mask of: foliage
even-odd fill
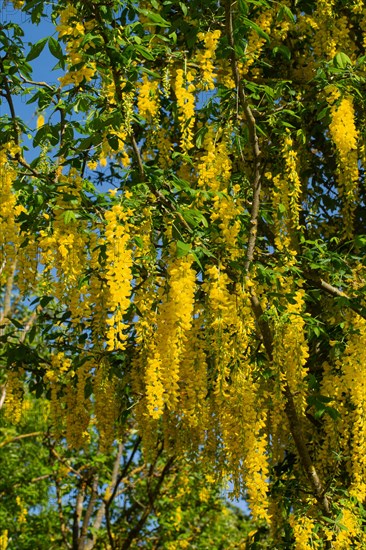
[[[2,307],[1,327],[4,416],[15,425],[22,420],[22,394],[50,402],[46,423],[50,439],[78,457],[111,457],[133,428],[140,434],[145,464],[154,464],[163,445],[166,461],[200,459],[202,471],[231,482],[234,496],[246,498],[256,527],[245,544],[253,549],[270,533],[273,548],[364,548],[366,483],[364,353],[366,341],[365,300],[365,34],[366,8],[362,0],[283,1],[257,0],[187,2],[114,0],[49,4],[39,0],[12,3],[36,25],[46,19],[54,24],[55,34],[25,47],[23,29],[9,18],[1,26],[0,77],[5,114],[1,117],[1,195],[0,228]],[[33,81],[32,72],[47,50],[55,61],[55,77],[43,82]],[[37,111],[37,128],[28,126],[19,111],[20,98]],[[100,500],[99,477],[91,476]]]
[[[203,471],[199,460],[190,462],[166,456],[161,444],[154,461],[148,464],[143,459],[140,447],[140,439],[133,428],[122,434],[123,445],[118,443],[105,453],[98,452],[98,435],[94,433],[93,441],[83,453],[70,449],[65,441],[55,441],[47,430],[47,402],[36,402],[29,398],[24,400],[22,421],[17,428],[4,421],[1,427],[0,463],[3,474],[0,489],[2,504],[0,508],[0,532],[7,532],[8,548],[36,549],[85,548],[105,548],[109,541],[110,548],[237,548],[250,532],[251,522],[237,509],[228,507],[220,493],[220,489],[213,474]]]

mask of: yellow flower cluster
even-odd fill
[[[305,292],[302,288],[294,292],[293,297],[293,303],[288,302],[282,318],[275,322],[274,353],[273,363],[278,373],[280,379],[285,379],[296,398],[295,402],[300,412],[304,413],[306,405],[306,400],[304,379],[307,374],[306,363],[309,356],[308,348],[305,335],[305,323],[302,315],[304,307],[304,300]],[[286,287],[287,292],[291,292],[291,283],[287,282]]]
[[[163,378],[162,371],[162,364],[160,356],[155,346],[151,346],[149,357],[147,357],[145,374],[146,390],[146,406],[148,413],[153,419],[157,419],[162,416],[164,408],[164,393],[165,389],[161,379]]]
[[[98,430],[100,439],[100,448],[101,452],[106,452],[112,444],[116,437],[116,423],[119,413],[119,406],[117,395],[117,380],[115,375],[110,372],[110,368],[107,361],[103,360],[100,364],[95,366],[95,370],[93,387],[95,399],[95,410],[96,426]]]
[[[230,190],[230,181],[232,165],[229,148],[226,135],[219,132],[215,133],[215,129],[210,126],[204,138],[203,147],[205,151],[201,157],[198,166],[198,185],[202,188],[209,191],[214,192],[213,201],[213,210],[211,216],[213,222],[218,221],[221,234],[220,239],[225,245],[229,255],[234,259],[239,253],[239,247],[237,242],[237,238],[240,230],[240,223],[237,216],[242,212],[242,204],[235,195],[236,190]]]
[[[321,386],[321,395],[332,397],[336,408],[340,415],[339,419],[336,423],[329,415],[323,415],[322,422],[324,427],[324,431],[327,435],[317,447],[316,458],[317,461],[316,466],[318,470],[324,476],[330,475],[331,469],[335,468],[332,458],[332,454],[336,452],[349,454],[350,443],[349,439],[350,435],[349,414],[348,407],[344,400],[344,386],[341,375],[327,362],[322,363],[323,376]]]
[[[23,371],[20,372],[10,371],[7,377],[6,388],[6,396],[4,410],[5,418],[7,418],[11,423],[16,424],[20,422],[22,418],[23,385],[22,374],[23,376]]]
[[[7,550],[8,546],[9,538],[8,534],[8,530],[6,529],[7,530],[3,530],[1,535],[0,536],[0,550]]]
[[[160,294],[155,275],[156,252],[151,240],[152,232],[152,217],[150,208],[145,208],[142,213],[142,219],[139,225],[134,228],[141,244],[134,250],[134,261],[141,266],[142,273],[148,273],[147,277],[136,278],[136,286],[134,290],[134,304],[136,308],[136,319],[134,325],[136,336],[136,345],[135,352],[132,358],[131,385],[138,398],[134,411],[142,439],[142,445],[145,456],[152,460],[156,453],[158,432],[156,424],[157,420],[161,416],[164,406],[163,394],[164,390],[161,380],[160,362],[156,355],[156,345],[155,336],[156,332],[157,304],[159,302]]]
[[[343,390],[348,395],[352,405],[352,409],[348,414],[347,422],[352,428],[352,438],[350,442],[351,450],[347,450],[351,455],[351,459],[348,464],[349,473],[352,478],[351,494],[357,498],[362,502],[366,496],[366,387],[364,382],[365,378],[366,352],[366,321],[362,318],[355,315],[351,322],[352,331],[348,339],[345,351],[339,362],[339,366],[342,370],[343,376]]]
[[[260,56],[266,43],[265,38],[261,37],[255,30],[251,30],[249,34],[248,45],[245,54],[245,62],[239,64],[239,69],[242,76],[245,76],[250,68]],[[270,34],[274,16],[274,11],[272,8],[267,10],[263,10],[258,17],[254,21],[262,30],[268,34]]]
[[[339,103],[333,103],[331,106],[331,116],[332,120],[329,128],[330,136],[337,149],[339,159],[338,178],[339,191],[343,202],[343,211],[345,230],[347,236],[352,236],[352,230],[354,211],[356,204],[358,189],[358,160],[357,145],[358,133],[355,123],[355,116],[352,99],[351,97],[343,97]]]
[[[352,99],[351,97],[343,97],[339,104],[333,104],[331,108],[331,115],[332,121],[329,127],[331,137],[336,146],[342,161],[346,161],[347,158],[351,151],[357,149],[357,144],[358,132],[355,125],[355,117]]]
[[[150,80],[146,75],[143,75],[141,84],[139,86],[139,94],[137,103],[138,111],[141,117],[147,121],[151,122],[156,119],[159,111],[159,96],[158,81],[154,80]]]
[[[318,537],[315,531],[315,522],[310,517],[304,516],[295,518],[293,515],[290,518],[290,524],[292,527],[295,540],[295,550],[313,550],[314,546]]]
[[[49,222],[48,227],[39,231],[39,238],[38,242],[41,253],[40,263],[43,267],[42,278],[54,284],[55,296],[61,303],[65,303],[65,297],[68,297],[68,307],[71,312],[73,321],[76,327],[88,310],[87,284],[83,283],[79,289],[79,283],[86,268],[86,222],[73,217],[73,210],[80,205],[83,182],[82,178],[78,175],[76,170],[72,169],[68,175],[59,174],[59,193],[52,212],[52,217],[47,214],[43,215]],[[71,194],[73,198],[71,203],[69,198]]]
[[[84,447],[90,441],[90,436],[87,430],[89,424],[91,411],[91,405],[90,400],[85,398],[85,388],[87,379],[89,372],[94,366],[90,361],[86,361],[83,365],[78,368],[77,372],[71,372],[67,380],[65,391],[66,419],[66,439],[69,447],[77,449]]]
[[[229,61],[225,59],[219,59],[216,61],[217,73],[217,79],[219,83],[226,87],[230,89],[235,89],[235,81],[232,74],[232,69]]]
[[[156,354],[148,366],[151,375],[153,365],[155,369],[155,377],[159,378],[164,392],[163,397],[168,409],[176,410],[179,398],[180,365],[185,353],[185,347],[188,333],[191,328],[192,322],[196,274],[192,267],[193,258],[189,256],[182,258],[177,258],[172,261],[168,269],[168,292],[163,298],[157,319],[156,346]],[[151,386],[146,376],[146,390],[149,402],[154,400],[148,397],[151,390],[161,403],[161,396],[156,396],[158,386],[156,382]],[[153,409],[154,416],[163,412],[156,405]]]
[[[164,169],[168,168],[172,165],[172,161],[171,156],[173,149],[171,138],[167,129],[168,126],[166,117],[162,122],[161,126],[156,132],[156,143],[158,146],[158,162],[160,167]]]
[[[251,334],[255,329],[248,290],[232,283],[223,269],[218,266],[212,266],[206,269],[206,282],[201,286],[207,295],[205,334],[209,368],[207,384],[213,388],[214,400],[211,420],[217,419],[217,430],[221,435],[223,447],[223,467],[233,484],[233,495],[237,496],[242,493],[243,486],[247,487],[249,504],[253,514],[258,519],[269,521],[268,485],[267,481],[269,473],[268,467],[266,425],[266,414],[263,407],[259,384],[254,380],[253,366],[249,362]]]
[[[354,513],[352,504],[348,502],[347,507],[342,506],[336,522],[334,526],[326,526],[324,529],[324,535],[327,542],[328,546],[335,550],[347,550],[351,548],[353,549],[362,550],[365,548],[366,536],[363,528],[362,527],[362,521],[358,515]]]
[[[19,514],[18,512],[17,522],[20,524],[24,523],[27,521],[26,518],[28,511],[23,502],[20,496],[17,496],[16,499],[16,503],[19,508]]]
[[[267,455],[267,447],[268,443],[266,434],[264,432],[266,421],[265,413],[261,419],[258,413],[252,418],[252,423],[248,428],[249,436],[247,437],[246,444],[247,453],[244,460],[245,468],[244,482],[248,492],[248,504],[254,519],[268,522],[270,521],[269,511],[268,485],[269,471],[269,467]],[[245,395],[248,399],[248,390]],[[256,385],[252,381],[254,389]],[[250,418],[247,416],[247,424]],[[252,430],[255,425],[255,431]],[[255,402],[252,407],[255,407]]]
[[[228,287],[230,280],[223,268],[215,265],[206,268],[206,281],[202,286],[203,290],[207,293],[207,319],[208,323],[206,339],[215,364],[215,395],[225,398],[228,390],[229,368],[232,352],[234,348],[231,334],[237,332],[238,319],[237,304],[236,296],[229,292]]]
[[[325,59],[332,60],[338,52],[345,52],[353,61],[355,58],[355,54],[357,47],[352,34],[352,26],[348,17],[341,15],[338,16],[338,11],[335,7],[335,0],[325,0],[317,3],[317,8],[313,16],[307,16],[307,20],[315,31],[312,38],[312,54],[317,60]]]
[[[247,359],[242,352],[239,364],[233,369],[231,376],[231,383],[228,389],[226,398],[217,402],[215,413],[219,419],[225,459],[225,468],[233,485],[232,496],[238,498],[242,492],[244,485],[247,490],[246,497],[253,516],[256,520],[269,521],[268,481],[269,471],[267,449],[267,437],[265,432],[266,424],[266,412],[260,412],[261,402],[258,384],[254,381],[252,371]],[[238,345],[235,350],[240,353]]]
[[[335,0],[321,0],[317,2],[317,11],[319,15],[327,17],[327,18],[332,17],[334,8]]]
[[[108,296],[108,288],[99,274],[100,268],[100,246],[104,244],[102,238],[95,233],[91,233],[89,239],[88,245],[89,253],[89,265],[91,271],[89,281],[89,299],[91,318],[91,324],[92,340],[93,344],[98,351],[102,350],[104,346],[104,340],[106,321],[108,313],[106,307]]]
[[[362,0],[353,0],[351,10],[352,8],[353,13],[358,14],[362,13],[362,12],[364,8],[364,1]]]
[[[206,33],[201,32],[196,36],[199,40],[204,42],[205,50],[198,53],[197,58],[198,63],[202,72],[202,78],[200,84],[201,87],[206,90],[210,89],[210,90],[214,89],[214,76],[215,68],[214,63],[215,57],[215,53],[221,33],[218,29],[214,31],[209,31]]]
[[[124,124],[119,130],[109,130],[108,135],[117,137],[117,145],[114,149],[109,142],[106,135],[103,136],[101,146],[99,157],[99,162],[101,167],[106,167],[109,159],[119,159],[122,165],[127,168],[130,164],[130,159],[128,155],[125,147],[127,138],[127,131]],[[87,165],[91,169],[95,169],[97,165],[96,161],[92,161]]]
[[[114,205],[110,210],[105,212],[106,227],[105,232],[106,256],[106,272],[105,276],[109,291],[107,306],[111,318],[107,319],[108,328],[106,337],[108,350],[125,349],[125,342],[128,335],[124,332],[127,327],[123,319],[126,312],[130,304],[131,285],[132,277],[132,252],[130,246],[130,225],[127,218],[133,213],[129,210],[125,211],[121,205]]]
[[[96,23],[92,20],[85,23],[81,22],[76,8],[69,2],[60,14],[60,22],[56,27],[60,38],[67,37],[66,47],[67,57],[67,62],[69,70],[65,76],[59,78],[61,85],[65,86],[69,84],[80,85],[84,80],[88,82],[92,79],[96,72],[96,64],[92,61],[87,61],[85,53],[81,45],[86,32],[92,31]]]
[[[296,254],[292,240],[294,233],[301,229],[299,222],[299,215],[301,208],[301,182],[297,170],[298,159],[297,154],[293,149],[293,141],[289,133],[285,138],[282,150],[282,154],[284,161],[284,168],[282,173],[275,176],[273,179],[274,188],[272,192],[272,202],[274,210],[275,242],[277,249],[282,252],[286,252],[289,256],[288,261],[292,262],[291,256]],[[270,180],[273,177],[269,174],[266,174]]]
[[[202,316],[202,311],[195,313],[192,326],[187,336],[187,340],[184,354],[181,365],[181,375],[180,406],[182,415],[182,419],[185,425],[191,428],[197,428],[199,433],[197,435],[202,440],[208,422],[206,401],[207,389],[207,364],[205,350],[205,343],[201,329],[203,321]]]
[[[51,398],[50,403],[50,417],[52,432],[55,437],[63,437],[63,433],[65,417],[64,405],[64,383],[67,377],[67,375],[72,376],[71,369],[71,359],[65,356],[61,351],[51,356],[51,364],[47,370],[44,377],[44,382],[50,389]]]
[[[181,134],[181,140],[180,144],[183,152],[188,152],[193,146],[193,132],[195,109],[195,97],[194,93],[196,89],[195,85],[193,83],[194,79],[194,75],[192,71],[187,71],[185,75],[183,69],[177,69],[174,84],[174,89],[176,96],[178,111],[178,119],[180,124]]]
[[[10,143],[9,146],[0,149],[0,263],[2,267],[0,279],[0,285],[2,286],[13,271],[19,243],[19,230],[15,217],[21,213],[22,207],[16,205],[16,198],[12,188],[16,175],[16,169],[7,161],[8,153],[15,154],[19,149]]]

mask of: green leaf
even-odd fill
[[[196,146],[199,148],[201,148],[203,141],[204,137],[206,134],[208,130],[207,126],[202,126],[198,131],[196,135]]]
[[[283,45],[278,45],[280,46],[275,46],[272,51],[273,51],[274,55],[280,54],[281,55],[286,59],[289,60],[291,59],[291,52],[289,48]]]
[[[138,45],[136,45],[135,48],[145,59],[153,61],[155,59],[151,52],[146,48],[142,46]]]
[[[42,308],[45,308],[53,299],[53,297],[49,296],[43,296],[40,300],[40,304]]]
[[[290,21],[292,22],[290,23],[296,24],[296,19],[290,8],[288,6],[282,5],[279,12],[279,19],[282,20],[284,14]]]
[[[256,32],[257,32],[258,35],[265,39],[268,43],[270,42],[270,38],[268,34],[263,31],[260,26],[252,21],[246,17],[243,17],[243,20],[245,24]]]
[[[33,342],[35,337],[37,333],[37,329],[36,325],[33,325],[31,329],[28,334],[28,339],[29,343],[31,343]]]
[[[239,0],[238,6],[239,4],[239,11],[242,13],[240,14],[247,15],[248,13],[248,6],[246,1],[244,0]]]
[[[352,62],[350,58],[345,53],[341,52],[338,52],[333,59],[333,64],[336,68],[345,69],[348,67],[346,66],[352,66]]]
[[[179,2],[179,4],[181,8],[183,15],[186,16],[188,12],[188,9],[185,3],[181,2]]]
[[[48,46],[50,53],[60,61],[64,59],[64,54],[61,47],[60,43],[53,37],[49,37],[48,42]]]
[[[12,318],[9,317],[9,319],[14,326],[19,329],[23,329],[23,325],[18,321],[16,319]]]
[[[168,27],[170,27],[170,23],[161,17],[161,15],[157,13],[154,13],[146,9],[139,9],[138,12],[144,15],[154,23],[155,25],[167,28]]]
[[[69,224],[72,221],[76,221],[76,219],[75,212],[71,210],[66,210],[64,214],[64,220],[65,224]]]
[[[185,243],[182,241],[178,240],[176,243],[177,253],[177,258],[179,258],[183,257],[187,255],[191,252],[191,248],[192,248],[190,243]]]
[[[46,37],[39,40],[39,41],[32,45],[30,50],[26,58],[26,61],[30,61],[35,59],[40,55],[44,48],[48,40],[48,37]]]

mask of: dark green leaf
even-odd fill
[[[40,55],[44,48],[48,40],[48,37],[46,37],[41,39],[31,46],[31,48],[26,58],[26,61],[30,61],[36,58]]]

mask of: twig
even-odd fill
[[[153,507],[155,501],[160,491],[162,485],[166,476],[174,462],[174,457],[170,457],[167,461],[153,490],[149,496],[149,503],[145,507],[144,511],[136,525],[132,528],[123,542],[119,550],[127,550],[131,545],[133,541],[139,534],[150,514]]]
[[[1,386],[0,409],[3,407],[6,397],[6,388],[7,384],[6,383]]]
[[[19,340],[22,344],[24,342],[27,334],[30,330],[34,324],[37,318],[38,314],[39,313],[35,310],[31,315],[24,327],[23,330],[22,334],[20,336]]]
[[[13,263],[11,272],[7,278],[5,290],[3,311],[0,316],[0,325],[11,311],[11,300],[13,288],[14,279],[15,275],[17,260],[15,259]]]
[[[14,437],[10,439],[6,439],[6,440],[0,443],[0,448],[1,448],[11,443],[13,443],[20,440],[31,437],[37,437],[41,435],[44,435],[44,432],[38,431],[40,432],[35,432],[24,434],[19,435]]]
[[[65,544],[67,548],[71,548],[71,546],[68,541],[67,538],[67,530],[63,512],[63,508],[62,501],[59,484],[57,478],[55,478],[56,500],[57,500],[58,512],[60,523],[60,528],[62,537]]]
[[[322,279],[315,276],[308,272],[303,272],[302,274],[307,281],[313,283],[313,285],[320,289],[325,291],[328,294],[334,297],[340,298],[344,298],[349,301],[348,307],[356,313],[362,318],[366,319],[366,312],[364,307],[359,306],[354,303],[354,298],[350,297],[344,292],[340,290],[336,287],[327,282]]]
[[[78,541],[78,550],[86,550],[94,546],[94,536],[96,539],[96,534],[94,534],[92,544],[93,545],[89,546],[86,540],[87,535],[90,521],[94,510],[98,494],[98,483],[99,479],[97,475],[95,475],[93,481],[89,502],[85,513],[81,530],[80,537]]]
[[[16,145],[19,145],[19,137],[20,131],[19,126],[16,115],[12,96],[6,74],[4,68],[3,59],[0,59],[0,70],[3,75],[3,79],[5,93],[4,95],[7,101],[9,108],[13,126],[14,132],[14,141]]]
[[[84,499],[84,495],[86,484],[84,480],[81,484],[79,491],[77,495],[74,513],[73,528],[73,539],[72,550],[80,550],[79,543],[79,536],[80,522],[82,515],[83,505]]]
[[[250,230],[246,258],[244,266],[247,274],[253,260],[255,247],[257,236],[258,220],[260,203],[261,181],[261,152],[259,144],[259,140],[256,129],[256,121],[244,90],[241,79],[235,54],[234,44],[233,19],[232,8],[235,2],[231,0],[226,0],[226,32],[231,52],[230,53],[231,66],[240,104],[243,110],[248,127],[249,135],[254,157],[253,194],[250,222]]]
[[[55,447],[50,447],[50,451],[53,456],[60,462],[66,466],[70,472],[74,473],[76,476],[82,479],[83,477],[81,472],[77,470],[74,469],[67,461],[67,460],[61,457],[54,448]]]
[[[32,85],[45,87],[54,92],[55,92],[55,88],[48,84],[48,83],[41,81],[39,82],[30,80],[26,78],[23,74],[19,72],[19,75],[23,81],[24,82]],[[55,101],[52,97],[52,101],[55,102]]]

